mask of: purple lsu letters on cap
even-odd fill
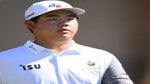
[[[74,7],[67,3],[63,1],[51,0],[45,0],[47,1],[43,1],[37,2],[31,5],[25,12],[25,20],[29,20],[35,17],[43,14],[49,12],[57,10],[66,10],[71,11],[77,15],[80,15],[85,13],[85,10],[83,9]]]

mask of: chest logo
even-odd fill
[[[87,65],[90,66],[94,66],[95,64],[96,63],[92,61],[88,61]]]
[[[99,71],[100,70],[100,66],[95,63],[97,62],[93,61],[88,61],[85,67],[83,68],[87,70]]]
[[[22,67],[23,70],[27,70],[40,69],[41,67],[41,65],[39,64],[31,64],[27,65],[20,65],[18,66]]]

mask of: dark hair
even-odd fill
[[[36,17],[32,18],[29,20],[33,22],[36,24],[38,22],[39,16]],[[31,31],[32,34],[34,32],[29,28],[28,27],[29,31]]]
[[[33,22],[36,23],[37,23],[37,22],[39,18],[39,16],[35,17],[34,17],[29,20]]]

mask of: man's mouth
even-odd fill
[[[58,32],[67,32],[71,30],[68,29],[62,29],[58,30]]]

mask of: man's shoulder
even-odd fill
[[[99,56],[110,57],[114,57],[114,55],[110,52],[106,50],[98,48],[88,46],[84,45],[81,45],[79,44],[81,52],[83,52],[89,54],[93,54]]]
[[[1,56],[5,56],[14,55],[16,53],[18,53],[24,50],[24,46],[20,46],[6,50],[0,52],[0,58]]]
[[[109,51],[102,49],[94,47],[83,45],[79,44],[81,50],[86,51],[95,52],[100,53],[111,54]]]

